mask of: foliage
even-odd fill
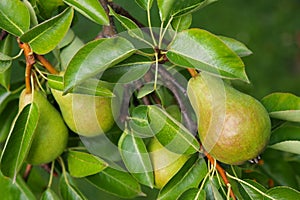
[[[12,0],[0,2],[0,27],[2,31],[0,45],[0,151],[0,193],[5,194],[4,199],[92,199],[97,195],[109,199],[131,198],[138,199],[274,199],[300,199],[300,172],[298,166],[300,162],[300,98],[290,93],[273,93],[263,98],[261,102],[267,110],[272,120],[272,133],[268,146],[259,159],[236,166],[219,163],[201,148],[197,135],[196,118],[186,94],[187,83],[190,77],[204,71],[229,83],[233,81],[250,83],[242,58],[253,53],[244,44],[235,39],[217,35],[201,28],[190,28],[193,17],[192,13],[199,12],[215,0],[190,0],[168,1],[136,0],[135,2],[147,18],[147,27],[114,2],[91,0],[84,1],[62,0],[39,1],[33,0]],[[26,158],[31,147],[37,122],[40,116],[39,108],[33,103],[18,112],[18,99],[23,87],[28,93],[40,90],[48,97],[48,101],[59,110],[50,89],[61,90],[64,94],[72,93],[110,98],[115,123],[113,129],[94,137],[80,136],[70,130],[68,145],[63,154],[50,163],[34,166],[27,163]],[[155,178],[148,143],[154,136],[164,147],[175,154],[185,154],[191,157],[162,189],[155,188]],[[83,42],[72,30],[77,21],[78,13],[103,29],[92,41]],[[158,28],[151,27],[152,18],[158,15],[162,25]],[[169,107],[178,107],[178,113]],[[19,49],[19,53],[12,50]]]

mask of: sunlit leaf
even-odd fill
[[[239,56],[242,57],[248,56],[252,54],[252,51],[247,48],[245,44],[241,43],[241,42],[236,40],[232,38],[230,38],[223,36],[218,36],[225,44]]]

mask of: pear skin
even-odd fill
[[[19,105],[19,110],[21,110],[28,104],[34,102],[38,108],[40,113],[32,144],[27,157],[27,162],[34,165],[37,165],[50,162],[57,158],[63,152],[67,145],[68,137],[68,130],[60,114],[50,103],[43,94],[38,91],[34,91],[34,95],[30,94],[26,94],[25,90],[23,90],[20,96]]]
[[[257,157],[264,149],[269,141],[271,125],[269,116],[266,110],[259,101],[250,96],[240,92],[224,82],[222,79],[215,77],[203,72],[202,71],[199,75],[190,79],[188,84],[187,91],[190,102],[197,116],[198,124],[198,131],[201,142],[205,150],[209,153],[216,159],[227,164],[241,164],[246,161]]]

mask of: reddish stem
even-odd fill
[[[192,77],[194,77],[198,75],[197,71],[195,69],[191,68],[187,68],[188,71]]]
[[[28,164],[27,165],[25,171],[23,175],[23,180],[24,178],[25,182],[27,181],[32,168],[32,165]]]
[[[48,60],[43,57],[45,56],[40,55],[36,55],[36,57],[47,70],[52,74],[58,74],[58,72]]]

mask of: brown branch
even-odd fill
[[[35,54],[36,57],[47,70],[52,74],[58,74],[58,72],[54,67],[48,60],[43,57],[45,56]]]
[[[113,17],[109,15],[108,1],[106,0],[99,0],[100,3],[104,9],[109,19],[109,25],[103,25],[103,29],[102,30],[97,36],[95,39],[106,38],[114,37],[117,34],[115,26],[113,19]]]
[[[194,77],[198,75],[197,71],[195,69],[191,68],[187,68],[188,71],[192,77]]]
[[[216,168],[223,180],[226,186],[228,187],[229,184],[230,186],[230,183],[226,175],[226,171],[216,162]],[[212,164],[215,163],[215,160],[209,153],[205,152],[205,154],[208,159]],[[236,198],[234,194],[232,189],[230,188],[229,188],[230,190],[230,196],[233,197],[231,198],[235,200]]]

